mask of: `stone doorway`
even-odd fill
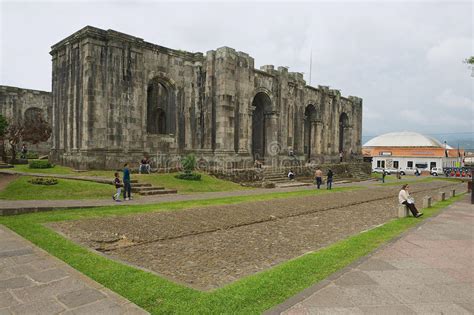
[[[306,107],[305,111],[304,124],[304,148],[305,158],[310,159],[312,153],[315,148],[313,148],[312,144],[314,141],[314,124],[316,120],[317,116],[317,112],[314,106],[310,104]]]
[[[340,116],[339,123],[339,152],[346,152],[349,146],[348,142],[347,144],[349,137],[350,139],[349,130],[349,119],[346,113],[342,113]]]
[[[254,160],[263,160],[265,156],[265,150],[267,143],[267,130],[268,125],[266,117],[271,109],[271,101],[268,95],[263,92],[258,92],[254,98],[252,104],[253,113],[252,114],[252,155]]]

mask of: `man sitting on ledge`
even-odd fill
[[[420,213],[415,206],[414,201],[414,199],[409,195],[408,188],[409,184],[404,184],[401,189],[399,193],[399,203],[404,205],[408,207],[412,213],[415,218],[419,217],[423,215],[423,213]]]

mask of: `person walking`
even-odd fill
[[[317,189],[320,189],[321,183],[322,185],[322,178],[323,174],[321,170],[320,169],[319,167],[315,172],[315,179],[316,181]]]
[[[385,169],[383,169],[382,176],[382,183],[385,183],[385,178],[386,174]]]
[[[123,174],[123,178],[124,194],[124,199],[125,201],[132,200],[131,191],[131,187],[130,170],[127,163],[124,164]],[[128,193],[128,198],[127,196]]]
[[[113,182],[115,186],[116,190],[116,195],[115,193],[112,197],[114,201],[120,202],[121,188],[122,185],[119,177],[119,173],[117,172],[115,172],[114,175],[115,177]]]
[[[327,175],[327,189],[330,190],[332,189],[333,173],[331,169],[329,169]]]
[[[408,184],[404,184],[401,189],[399,193],[399,203],[404,205],[408,207],[412,213],[414,217],[418,218],[419,217],[423,215],[423,213],[420,213],[417,209],[415,205],[414,199],[410,196],[408,190],[409,186]]]

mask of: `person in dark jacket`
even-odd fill
[[[123,175],[123,179],[124,195],[124,199],[125,201],[130,200],[132,200],[131,191],[131,187],[130,170],[127,163],[124,164]],[[127,196],[128,193],[128,198]]]
[[[332,189],[333,175],[333,173],[331,169],[329,169],[327,175],[327,189]]]

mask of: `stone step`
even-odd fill
[[[148,187],[133,187],[132,185],[132,192],[138,192],[138,193],[146,191],[160,190],[164,190],[166,188],[162,187],[156,187],[152,186]]]
[[[279,188],[285,188],[300,187],[309,186],[313,185],[311,183],[299,182],[293,182],[291,183],[286,183],[276,184],[276,187]]]
[[[152,187],[152,184],[146,183],[131,183],[133,184],[132,187],[132,188],[135,187]]]
[[[138,194],[147,196],[149,195],[153,195],[170,194],[176,194],[177,192],[177,190],[167,189],[163,189],[161,190],[152,190],[142,191],[138,192]]]

